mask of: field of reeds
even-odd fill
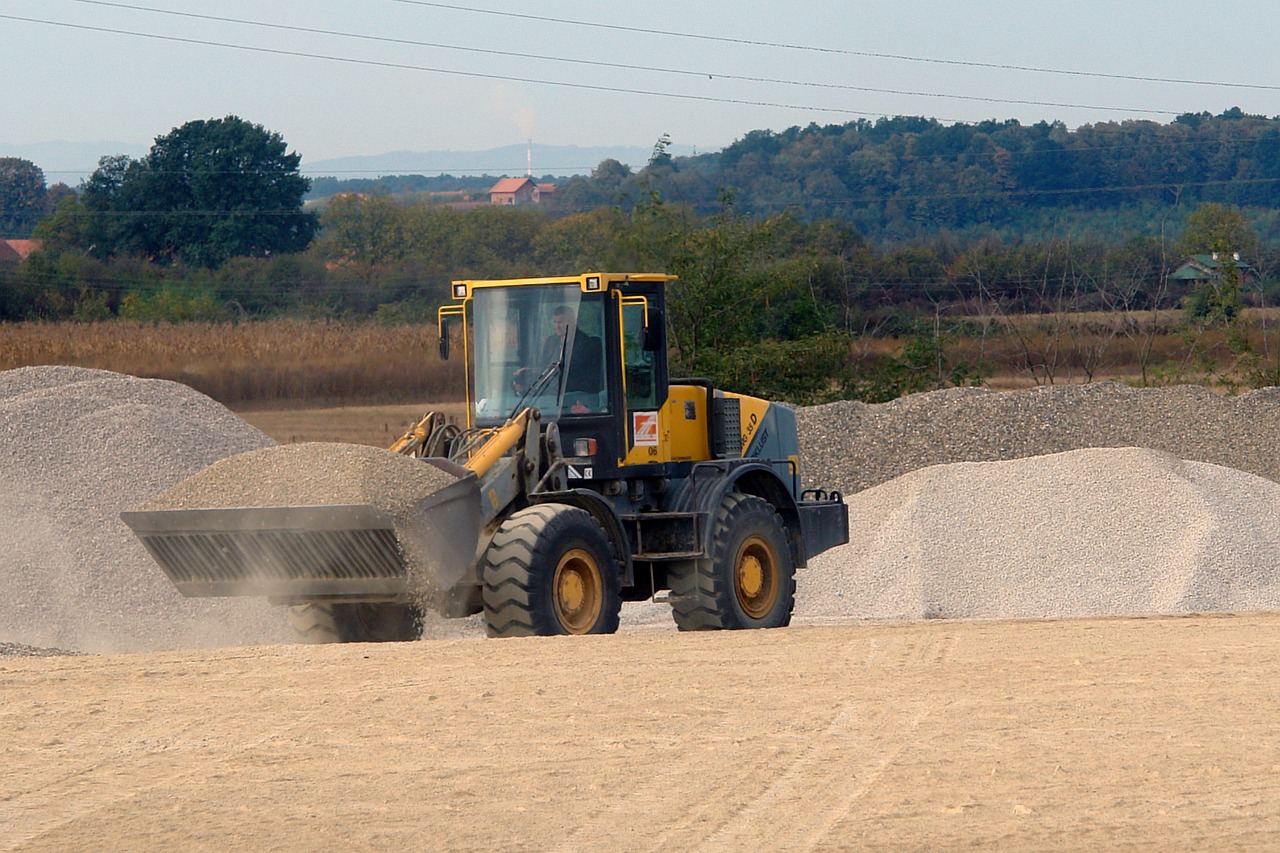
[[[1228,392],[1275,384],[1280,380],[1280,308],[1248,308],[1235,325],[1189,322],[1183,310],[1131,312],[1087,312],[973,317],[962,319],[945,344],[950,359],[985,364],[991,369],[986,384],[996,388],[1015,388],[1041,384],[1063,384],[1115,380],[1140,387],[1192,383]]]
[[[234,409],[316,406],[458,401],[463,395],[460,361],[441,362],[435,325],[388,325],[366,322],[279,320],[247,323],[148,324],[119,321],[92,323],[20,323],[0,325],[0,369],[53,364],[81,366],[182,382]]]
[[[0,325],[0,369],[53,364],[82,366],[182,382],[238,411],[458,402],[463,397],[461,360],[440,361],[435,325],[394,325],[326,320],[277,320],[264,322],[155,324],[114,321],[94,323],[17,323]],[[1280,383],[1280,309],[1247,309],[1233,348],[1227,329],[1188,327],[1180,312],[1046,314],[955,318],[939,323],[939,376],[944,375],[943,362],[983,365],[984,384],[997,389],[1109,380],[1145,385],[1199,383],[1229,391]],[[902,351],[903,339],[867,336],[853,339],[851,359],[868,365]]]

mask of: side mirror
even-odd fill
[[[652,352],[661,350],[665,348],[665,318],[662,312],[653,307],[649,312],[649,324],[645,327],[642,345],[645,352]]]
[[[441,321],[439,328],[439,352],[441,360],[448,360],[450,352],[450,337],[448,323]]]

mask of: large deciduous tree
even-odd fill
[[[191,121],[156,139],[149,154],[136,162],[123,157],[104,158],[84,188],[83,203],[93,222],[85,230],[98,255],[141,254],[161,262],[180,261],[194,266],[217,267],[231,257],[256,256],[302,251],[316,234],[316,217],[302,211],[302,201],[311,181],[299,174],[300,155],[290,152],[280,135],[232,115],[222,119]]]
[[[43,171],[32,162],[18,158],[0,158],[0,239],[28,238],[38,219],[46,213],[46,186]]]
[[[1175,250],[1182,255],[1218,253],[1242,253],[1249,259],[1257,253],[1259,243],[1257,233],[1239,208],[1216,203],[1203,203],[1187,216],[1184,230]]]

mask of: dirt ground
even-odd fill
[[[459,639],[388,645],[255,647],[98,657],[0,658],[0,849],[7,850],[769,850],[1134,849],[1271,850],[1280,830],[1280,615],[1047,622],[802,625],[776,631],[680,634],[659,625],[593,638]]]

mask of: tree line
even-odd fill
[[[1235,107],[1216,116],[1205,113],[1185,114],[1168,123],[1140,120],[1088,124],[1071,131],[1059,121],[1024,125],[1013,119],[949,125],[929,118],[895,117],[749,133],[720,152],[672,159],[659,150],[647,168],[635,173],[622,164],[606,160],[592,175],[572,178],[558,191],[555,204],[571,211],[608,203],[633,204],[654,187],[666,198],[709,214],[729,187],[741,212],[760,217],[790,209],[805,219],[836,219],[850,224],[861,234],[877,242],[922,239],[947,231],[963,239],[990,233],[1023,236],[1063,231],[1143,230],[1158,226],[1168,212],[1211,202],[1265,211],[1264,240],[1280,240],[1280,225],[1273,212],[1280,207],[1280,118],[1249,115]]]
[[[396,195],[385,188],[334,195],[314,211],[302,206],[310,185],[280,135],[231,116],[177,127],[142,158],[106,157],[79,192],[63,197],[32,231],[45,247],[21,263],[0,264],[0,320],[124,318],[160,322],[288,316],[371,317],[387,323],[430,322],[452,279],[543,275],[605,269],[664,271],[681,277],[670,296],[672,358],[680,373],[710,376],[723,385],[802,403],[841,398],[888,399],[908,391],[981,381],[986,370],[980,349],[949,346],[951,341],[991,334],[991,318],[1091,311],[1151,311],[1198,306],[1199,318],[1230,326],[1246,304],[1269,304],[1280,252],[1260,229],[1259,209],[1190,198],[1213,189],[1202,185],[1160,203],[1168,230],[1112,224],[1091,234],[1059,233],[1038,238],[1012,237],[994,229],[962,235],[941,226],[908,241],[869,237],[850,215],[815,215],[812,206],[759,204],[752,190],[721,183],[702,158],[672,159],[660,141],[649,166],[637,173],[611,161],[562,187],[553,206],[455,208],[422,194]],[[757,160],[806,159],[789,147],[864,135],[865,150],[897,145],[960,164],[978,139],[1065,138],[1062,128],[977,127],[945,128],[922,119],[847,124],[839,133],[814,128],[777,135],[753,134],[716,156],[729,169]],[[1179,283],[1167,274],[1183,254],[1242,251],[1255,275],[1233,288]],[[1169,127],[1266,125],[1250,116],[1183,118]],[[1006,159],[1003,167],[1024,182],[1046,180]],[[716,186],[714,203],[688,197],[687,188]],[[1046,362],[1026,344],[1028,364]],[[779,187],[788,170],[769,166]]]

